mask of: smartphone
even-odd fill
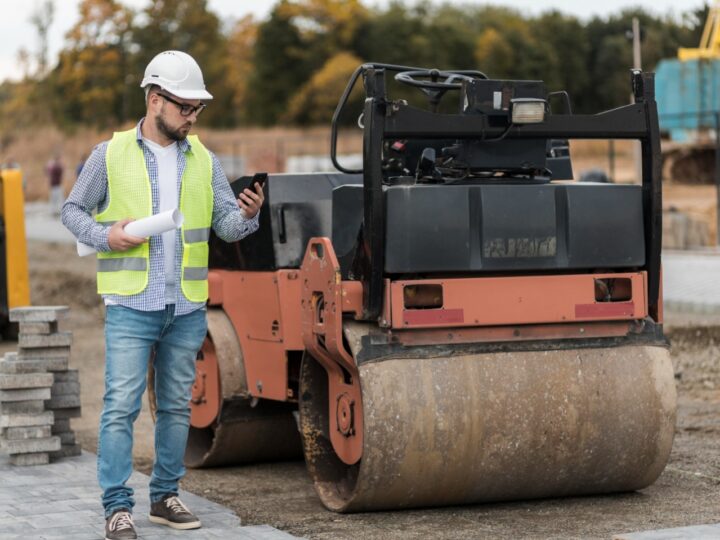
[[[261,188],[263,188],[268,178],[268,174],[265,172],[261,172],[259,173],[255,173],[252,179],[251,186],[252,190],[253,189],[256,182],[260,185]]]

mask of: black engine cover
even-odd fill
[[[585,183],[551,184],[435,185],[400,185],[384,188],[387,214],[385,262],[384,272],[391,274],[541,271],[641,268],[645,263],[641,186]],[[266,185],[266,203],[260,215],[260,230],[239,242],[228,244],[211,235],[210,268],[269,271],[300,266],[308,240],[315,236],[330,236],[346,279],[355,256],[363,218],[363,191],[360,175],[328,174],[271,175]],[[248,186],[251,178],[245,177],[231,184],[235,193]]]
[[[597,184],[503,185],[477,185],[455,186],[430,185],[393,186],[386,189],[387,226],[386,232],[385,273],[503,272],[560,270],[625,269],[643,266],[645,262],[641,186]],[[333,222],[333,241],[340,256],[346,251],[349,238],[356,238],[362,215],[362,186],[348,186],[336,189],[333,200],[343,208],[344,222]],[[343,274],[347,272],[348,266],[343,263]]]

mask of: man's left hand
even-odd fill
[[[264,201],[264,196],[262,188],[259,183],[255,182],[254,187],[254,191],[246,187],[239,195],[237,202],[245,219],[252,219],[259,211]]]

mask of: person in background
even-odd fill
[[[76,179],[79,178],[84,166],[87,159],[87,154],[82,154],[81,158],[76,167],[75,174],[76,172]]]
[[[63,177],[64,169],[60,155],[58,153],[54,158],[49,161],[46,167],[46,172],[48,177],[50,190],[49,195],[49,201],[51,209],[54,215],[59,216],[61,212],[63,201],[62,181]]]

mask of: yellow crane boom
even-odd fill
[[[678,56],[681,61],[700,59],[715,59],[720,58],[720,34],[719,30],[720,22],[720,1],[715,0],[709,12],[700,43],[699,48],[680,48],[678,51]]]

